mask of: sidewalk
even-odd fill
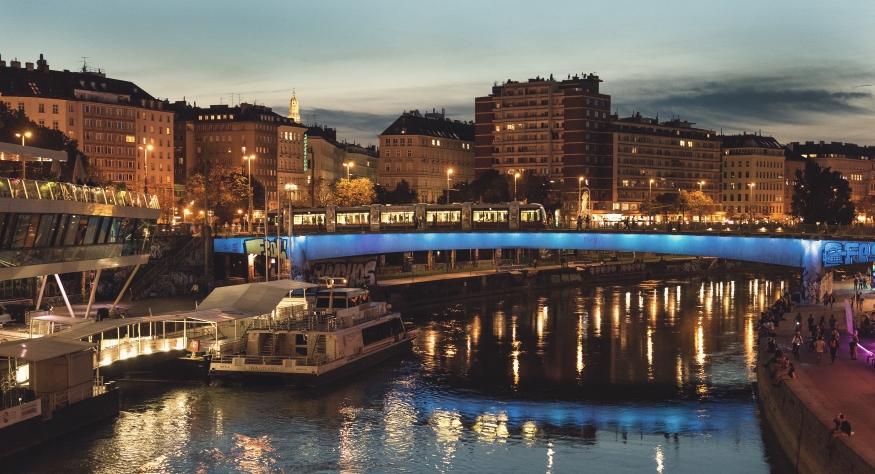
[[[853,280],[833,282],[836,302],[832,310],[823,308],[822,304],[799,305],[794,313],[785,314],[786,318],[775,331],[778,344],[795,365],[797,379],[785,382],[822,422],[831,427],[835,415],[843,413],[852,426],[855,435],[850,438],[841,438],[858,454],[875,467],[875,377],[875,369],[867,360],[867,352],[858,348],[858,360],[851,360],[849,353],[850,337],[846,329],[844,300],[853,297]],[[837,358],[834,364],[830,362],[828,347],[819,366],[815,361],[815,354],[801,347],[800,360],[792,359],[792,352],[788,347],[795,331],[794,319],[797,311],[803,315],[802,336],[807,342],[808,332],[807,319],[810,313],[818,322],[822,314],[828,320],[832,314],[838,319],[841,337]],[[864,290],[864,310],[872,311],[875,294],[874,290]],[[860,346],[871,352],[875,352],[875,339],[860,339]],[[864,311],[854,310],[857,323]],[[824,445],[828,435],[824,432]]]

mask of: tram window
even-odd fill
[[[34,247],[44,247],[48,246],[50,238],[54,229],[54,222],[60,217],[55,214],[43,214],[40,219],[34,243]]]
[[[89,245],[93,244],[96,235],[99,227],[99,216],[91,216],[87,222],[87,227],[84,238],[83,245]]]
[[[15,226],[12,235],[10,248],[21,248],[24,246],[31,223],[32,214],[19,214],[17,217]]]

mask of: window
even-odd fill
[[[38,105],[38,112],[41,113],[45,113],[45,105],[41,103],[39,104]]]
[[[56,103],[55,105],[52,105],[52,113],[54,114],[58,114],[59,112],[59,107]]]
[[[57,121],[53,121],[53,127],[51,127],[55,130],[58,130],[59,128],[59,122]]]
[[[411,157],[413,156],[412,154],[412,150],[410,149],[408,149],[407,152],[407,157]]]

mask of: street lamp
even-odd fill
[[[451,173],[452,175],[453,171],[451,168],[447,170],[447,189],[446,204],[449,204],[450,202],[449,194],[451,186]]]
[[[154,149],[152,145],[148,145],[145,147],[138,147],[139,149],[144,150],[144,193],[148,195],[148,152]]]
[[[514,176],[514,200],[516,201],[518,200],[517,189],[517,180],[520,176],[520,173],[515,173]]]
[[[248,165],[248,178],[247,182],[248,194],[247,232],[250,233],[252,232],[252,223],[253,201],[251,182],[251,161],[257,157],[254,154],[249,156],[244,156],[243,159],[247,161]]]
[[[698,181],[699,187],[699,191],[702,192],[702,188],[705,183],[705,181],[700,181],[699,183]]]
[[[292,268],[293,256],[293,249],[292,244],[294,220],[293,217],[293,196],[297,191],[297,185],[292,183],[286,183],[285,188],[289,195],[289,229],[288,233],[289,241],[289,258],[290,276],[290,280],[293,280],[293,272]]]
[[[354,165],[354,162],[351,161],[347,163],[343,163],[343,166],[347,168],[347,180],[350,181],[350,173],[351,169]]]
[[[652,186],[655,180],[654,179],[650,179],[649,182],[649,200],[652,200]]]
[[[582,184],[584,181],[584,177],[580,176],[582,177],[579,177],[578,188],[578,205],[579,213],[582,212],[581,200],[582,198]]]
[[[22,146],[25,147],[25,138],[29,138],[33,135],[28,130],[27,132],[17,133],[15,135],[16,137],[20,137],[22,141]],[[22,154],[21,158],[22,164],[22,180],[26,179],[26,162],[24,156],[24,150],[22,150]]]

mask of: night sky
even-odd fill
[[[29,2],[6,0],[0,1],[0,57],[34,63],[43,52],[52,69],[80,69],[85,55],[89,66],[103,69],[111,77],[132,81],[156,97],[195,102],[200,106],[241,101],[262,103],[285,116],[293,87],[301,105],[303,122],[338,127],[338,139],[369,145],[403,110],[444,108],[451,119],[473,120],[473,97],[488,95],[494,82],[595,72],[603,79],[602,92],[612,95],[612,108],[625,117],[636,111],[665,120],[675,116],[724,133],[757,132],[775,136],[780,142],[822,140],[875,145],[873,95],[875,3],[870,0],[834,2],[812,1],[674,1],[628,0],[594,2],[446,1],[437,2],[341,1],[306,2],[280,1]]]

